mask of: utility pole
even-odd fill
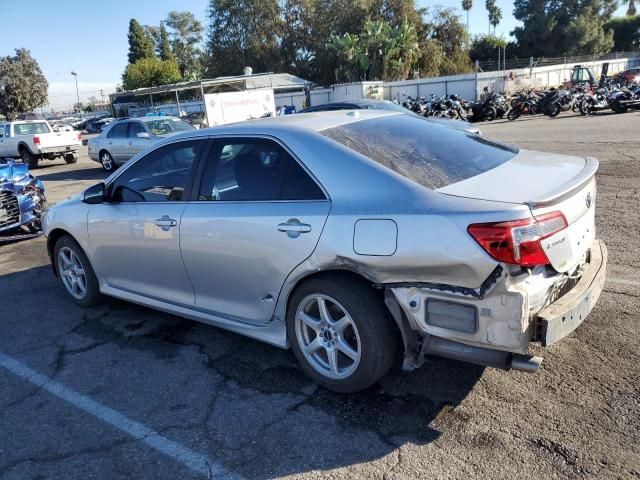
[[[104,98],[103,89],[100,89],[101,101],[101,103],[104,103]]]
[[[71,73],[74,77],[75,78],[75,82],[77,98],[77,106],[80,113],[80,105],[79,94],[77,78],[77,73],[73,71],[71,71]]]

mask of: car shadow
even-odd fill
[[[226,468],[249,478],[275,477],[351,466],[383,459],[406,444],[427,445],[447,433],[458,434],[464,432],[469,416],[457,408],[473,389],[485,368],[445,359],[429,358],[423,368],[402,373],[397,366],[379,382],[366,390],[355,394],[337,394],[314,384],[298,366],[293,353],[216,328],[116,299],[108,299],[99,306],[87,309],[77,307],[68,300],[48,265],[0,275],[0,291],[21,291],[22,302],[46,305],[49,312],[56,312],[58,322],[46,318],[54,314],[33,315],[29,310],[15,309],[10,320],[3,327],[14,345],[33,341],[32,332],[38,331],[39,338],[55,338],[59,352],[72,352],[79,363],[108,371],[113,382],[105,392],[107,380],[98,375],[79,380],[96,401],[114,405],[110,399],[126,394],[129,405],[146,405],[150,397],[163,399],[154,403],[159,418],[184,414],[186,424],[205,415],[194,427],[173,430],[174,439],[221,462]],[[130,363],[122,359],[128,356],[144,363],[144,375],[159,378],[158,389],[138,388],[118,378],[128,379]],[[68,354],[65,361],[53,361],[57,365],[54,375],[73,379],[75,366]],[[170,372],[172,384],[183,385],[198,393],[172,392],[164,379]],[[41,261],[46,256],[35,244],[22,253],[33,251]],[[133,411],[121,411],[125,415],[138,420],[142,414],[133,407]],[[40,361],[24,356],[19,357],[27,364]],[[163,425],[149,424],[151,428],[161,430]],[[25,288],[38,283],[38,290]],[[150,380],[140,377],[141,385]],[[5,348],[0,339],[0,353]]]
[[[72,170],[65,170],[52,173],[40,173],[44,170],[39,169],[31,172],[34,176],[36,176],[43,181],[55,181],[78,180],[103,180],[107,175],[102,168],[98,167],[96,168],[88,168]]]

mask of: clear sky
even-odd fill
[[[0,28],[3,40],[0,44],[0,56],[14,54],[13,48],[23,47],[28,48],[40,65],[49,83],[49,108],[62,109],[71,107],[75,101],[75,86],[71,71],[78,72],[78,84],[81,102],[92,96],[100,97],[100,89],[106,94],[113,92],[127,63],[128,42],[127,37],[129,18],[136,18],[142,25],[157,25],[172,10],[190,10],[205,24],[208,0],[104,0],[97,1],[59,0],[1,0],[0,17]],[[485,34],[488,30],[488,19],[483,0],[474,0],[470,16],[470,34]],[[503,13],[503,19],[497,30],[497,34],[507,37],[517,24],[513,16],[513,0],[496,0]],[[419,7],[452,7],[458,9],[464,22],[466,17],[461,9],[461,0],[416,0]],[[617,14],[624,14],[625,7],[621,7]]]

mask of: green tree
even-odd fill
[[[614,39],[614,49],[617,51],[632,51],[640,48],[640,16],[614,17],[604,25],[605,31],[612,31]]]
[[[139,88],[154,87],[178,82],[181,78],[178,66],[175,61],[163,61],[154,57],[150,58],[144,58],[126,66],[122,79],[124,90],[131,90]]]
[[[209,26],[206,59],[206,67],[208,76],[214,76],[240,74],[244,66],[252,66],[256,72],[272,71],[280,65],[279,40],[281,36],[282,24],[278,0],[211,0],[209,7]]]
[[[129,47],[128,60],[129,64],[133,64],[139,60],[154,57],[154,44],[153,40],[138,21],[134,19],[131,19],[129,25],[128,39],[129,43]]]
[[[631,17],[635,16],[637,12],[635,2],[635,0],[628,0],[628,8],[626,14],[627,16],[631,16]]]
[[[451,75],[469,72],[473,69],[469,57],[470,42],[468,33],[454,9],[435,9],[428,14],[425,21],[422,50],[425,40],[437,43],[426,46],[433,54],[439,51],[437,69],[435,66],[427,67],[427,70],[436,71],[435,75]],[[420,72],[424,76],[425,62],[421,62]]]
[[[48,83],[37,62],[31,55],[29,51],[23,48],[15,49],[15,55],[0,58],[0,113],[11,120],[15,119],[18,113],[31,111],[46,104],[48,96]]]
[[[161,60],[166,61],[176,61],[176,58],[173,52],[172,47],[170,43],[168,34],[164,24],[161,23],[159,29],[157,46],[157,50],[158,56]]]
[[[493,25],[493,31],[495,37],[496,28],[497,26],[500,22],[502,18],[502,11],[499,6],[498,7],[496,3],[493,8],[489,13],[489,22],[492,27]]]
[[[472,61],[480,61],[495,60],[497,56],[497,52],[498,48],[504,48],[508,45],[506,41],[493,35],[481,35],[474,38],[471,45],[470,52],[470,57]]]
[[[466,13],[466,21],[467,31],[469,31],[469,13],[473,5],[473,0],[462,0],[462,8]]]
[[[567,1],[549,2],[545,0],[515,0],[514,7],[514,17],[522,22],[522,26],[516,27],[512,33],[515,37],[517,42],[517,52],[519,56],[551,56],[589,54],[596,53],[607,53],[613,46],[613,33],[604,29],[604,25],[610,18],[617,5],[617,0],[584,0],[580,2]]]
[[[172,49],[180,69],[181,76],[185,79],[191,80],[200,78],[202,69],[201,58],[202,53],[200,47],[203,37],[203,27],[201,22],[190,12],[184,11],[180,12],[176,11],[170,11],[165,22]]]

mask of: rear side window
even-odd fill
[[[137,134],[139,133],[143,133],[146,131],[145,130],[141,123],[137,122],[129,122],[129,132],[128,136],[131,138],[137,138]]]
[[[46,123],[42,122],[37,122],[39,123],[14,124],[14,132],[16,136],[25,135],[29,135],[49,133],[50,131]]]
[[[443,126],[412,115],[399,114],[364,120],[327,129],[320,133],[421,185],[430,189],[437,189],[483,173],[508,161],[517,154],[518,149],[470,133]]]
[[[108,138],[126,138],[127,136],[128,122],[119,122],[111,128],[108,134]]]
[[[272,140],[257,138],[218,140],[207,161],[200,186],[199,200],[210,201],[277,201],[324,200],[325,196],[320,188],[299,163],[280,145]]]

